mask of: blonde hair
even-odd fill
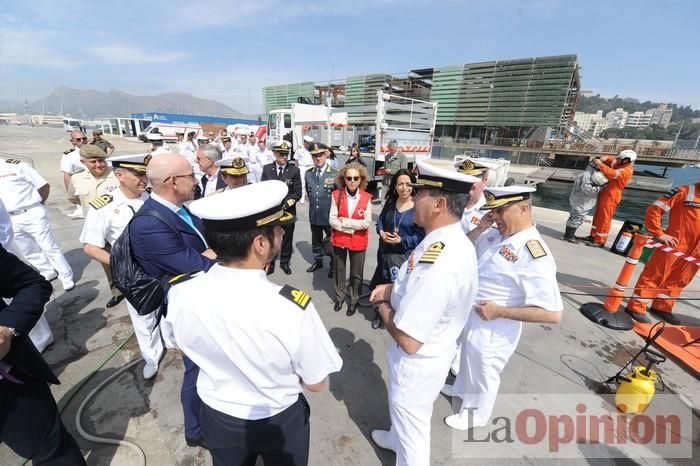
[[[367,186],[368,182],[368,176],[366,168],[362,165],[353,161],[352,163],[343,166],[339,171],[336,181],[336,183],[339,187],[344,188],[346,187],[345,177],[348,170],[356,170],[359,174],[361,179],[359,187],[363,190],[365,190]]]

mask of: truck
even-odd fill
[[[68,117],[62,119],[64,130],[69,132],[76,130],[80,131],[84,129],[84,124],[81,120]]]
[[[356,142],[367,151],[362,156],[367,165],[371,184],[378,184],[384,176],[383,168],[389,142],[396,139],[400,151],[406,155],[410,168],[418,160],[430,157],[437,112],[437,103],[420,100],[391,94],[378,90],[376,104],[363,106],[333,107],[329,105],[313,105],[295,102],[290,109],[273,110],[268,113],[267,137],[269,141],[290,140],[295,151],[301,146],[304,135],[310,135],[316,140],[332,147],[346,147]]]
[[[177,139],[176,132],[181,131],[186,135],[190,132],[195,131],[195,138],[202,133],[202,129],[200,125],[186,124],[180,124],[158,123],[153,122],[144,129],[138,137],[138,139],[144,142],[148,142],[149,140],[148,135],[154,133],[160,133],[165,141],[176,141]]]

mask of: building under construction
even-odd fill
[[[345,81],[318,83],[309,82],[264,87],[263,93],[265,111],[288,108],[295,102],[326,104],[329,96],[334,107],[366,106],[376,104],[378,90],[397,95],[438,103],[435,136],[443,140],[487,143],[499,139],[522,140],[531,137],[537,128],[550,128],[561,137],[571,124],[580,91],[580,83],[578,59],[575,54],[501,61],[496,61],[411,70],[404,76],[381,74],[348,77]],[[349,113],[349,124],[361,124],[373,120],[374,115],[362,113]]]

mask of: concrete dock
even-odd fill
[[[45,312],[56,340],[43,354],[63,383],[52,388],[57,400],[67,400],[85,378],[98,371],[74,397],[63,413],[63,419],[79,443],[90,465],[141,465],[136,454],[128,448],[94,443],[81,438],[76,431],[76,412],[88,393],[124,365],[140,356],[133,339],[100,369],[96,370],[132,331],[125,304],[106,310],[104,305],[111,296],[101,267],[85,255],[78,240],[83,220],[73,220],[65,215],[71,208],[66,198],[58,165],[62,152],[69,147],[67,133],[58,129],[19,127],[0,127],[0,157],[24,156],[33,159],[36,168],[53,186],[47,205],[54,232],[76,275],[76,288],[63,293],[58,282]],[[600,382],[617,372],[644,343],[634,332],[618,332],[594,325],[579,313],[580,304],[599,301],[615,279],[624,259],[605,250],[562,242],[561,237],[567,213],[535,207],[535,220],[558,265],[558,280],[565,306],[563,321],[558,325],[525,324],[519,347],[503,373],[497,410],[513,407],[521,400],[535,400],[557,395],[602,401]],[[327,268],[312,274],[304,272],[312,259],[306,205],[301,205],[294,239],[295,249],[291,264],[293,275],[287,277],[279,270],[269,278],[276,283],[287,283],[309,292],[345,363],[341,372],[331,376],[327,391],[306,395],[312,408],[310,465],[392,465],[396,459],[394,453],[377,448],[369,437],[372,429],[389,427],[386,348],[391,339],[385,330],[371,330],[372,309],[363,307],[352,317],[332,310],[333,282],[326,277]],[[87,404],[80,422],[92,434],[135,442],[144,452],[149,465],[211,465],[211,458],[205,450],[185,446],[179,392],[184,368],[179,354],[169,350],[155,379],[143,381],[140,362],[110,383]],[[537,457],[510,446],[492,445],[490,459],[463,459],[466,434],[450,430],[442,420],[451,413],[450,399],[440,395],[435,403],[432,421],[431,463],[437,465],[498,464],[549,464],[563,462],[573,465],[602,464],[685,465],[696,464],[699,456],[698,379],[671,358],[658,368],[666,384],[666,394],[677,394],[689,400],[688,415],[695,423],[683,433],[683,441],[691,445],[681,458],[663,457],[647,446],[637,446],[634,458],[614,447],[574,448],[576,453],[564,458],[553,453]],[[700,325],[700,301],[678,301],[674,312],[686,323]],[[144,152],[145,144],[106,136],[117,147],[115,155]],[[372,233],[364,273],[367,281],[375,269],[376,236]],[[4,446],[0,446],[0,465],[14,465],[22,462]],[[697,299],[700,288],[700,278],[695,277],[684,296]],[[584,224],[578,234],[588,233],[589,224]],[[660,408],[667,402],[662,396],[657,398]],[[620,223],[615,221],[614,238]],[[374,206],[374,215],[379,214],[379,206]]]
[[[521,165],[510,165],[509,174],[516,183],[536,184],[545,182],[549,180],[568,182],[573,182],[582,170],[553,167],[540,167]],[[638,190],[652,192],[666,192],[672,187],[672,180],[669,178],[664,178],[634,174],[626,189]]]

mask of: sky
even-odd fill
[[[700,62],[696,53],[700,40],[697,30],[700,19],[700,2],[695,0],[606,0],[569,1],[549,0],[250,0],[90,1],[30,0],[24,1],[0,0],[0,99],[32,101],[47,95],[58,86],[105,91],[116,89],[142,96],[178,91],[219,101],[245,113],[261,113],[263,86],[308,81],[319,82],[372,73],[401,73],[420,68],[551,55],[578,54],[583,88],[608,97],[617,96],[690,105],[700,110]]]

